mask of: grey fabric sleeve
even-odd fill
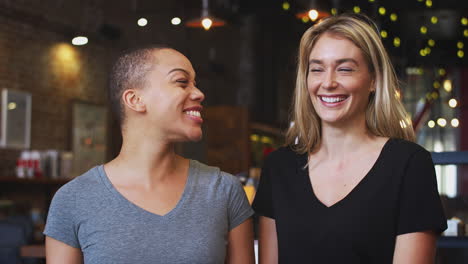
[[[76,220],[75,216],[76,204],[75,194],[70,190],[69,186],[65,185],[56,192],[50,206],[45,228],[44,235],[60,241],[75,248],[80,248],[77,233]]]
[[[229,227],[229,231],[230,231],[242,223],[254,214],[254,212],[249,203],[244,190],[243,189],[242,185],[238,179],[231,175],[223,172],[220,172],[224,175],[221,175],[230,179],[231,183],[231,187],[229,192],[228,201],[228,209]]]

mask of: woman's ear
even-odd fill
[[[375,93],[376,92],[375,81],[374,79],[371,80],[370,89],[370,93]]]
[[[146,110],[146,106],[144,102],[140,96],[137,90],[133,89],[128,89],[123,92],[122,96],[122,100],[125,106],[126,106],[134,111],[139,112],[145,112]]]

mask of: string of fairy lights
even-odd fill
[[[305,23],[314,22],[320,19],[320,14],[328,14],[335,15],[339,12],[336,7],[332,7],[329,11],[321,11],[313,8],[296,16]],[[463,27],[460,38],[455,44],[457,48],[456,56],[461,59],[464,58],[464,39],[468,38],[468,17],[461,17],[460,22]],[[399,18],[398,12],[396,11],[390,12],[383,4],[379,4],[379,1],[375,0],[368,0],[369,3],[378,5],[377,11],[380,16],[387,17],[392,22],[397,22]],[[430,33],[431,25],[435,25],[439,23],[439,18],[434,15],[429,18],[429,21],[425,21],[419,28],[419,34],[427,36]],[[428,37],[426,45],[422,48],[416,51],[421,57],[429,56],[434,48],[436,48],[436,41]],[[426,9],[431,9],[433,5],[433,0],[414,0],[424,5]],[[402,43],[402,39],[397,36],[393,36],[393,46],[399,48]],[[383,39],[386,39],[390,37],[390,32],[386,29],[381,29],[380,34]],[[292,7],[290,2],[284,1],[281,8],[285,11],[289,11]],[[354,5],[351,12],[358,13],[362,13],[362,8],[358,5]]]

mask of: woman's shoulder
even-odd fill
[[[99,178],[99,166],[96,166],[81,175],[74,178],[59,188],[54,195],[53,200],[54,204],[60,203],[59,204],[63,203],[67,204],[71,202],[75,205],[79,201],[84,201],[85,204],[93,200],[95,196],[100,194],[103,187]]]
[[[238,178],[231,174],[223,171],[217,167],[208,165],[203,163],[196,160],[191,160],[190,165],[199,181],[203,181],[206,184],[215,184],[230,185],[239,182]]]
[[[396,154],[407,155],[411,156],[415,154],[416,153],[428,153],[428,151],[423,147],[415,142],[409,141],[404,139],[394,138],[390,138],[387,144],[390,149],[391,149],[391,153]]]
[[[96,184],[100,181],[99,178],[99,166],[97,166],[92,168],[86,172],[72,179],[61,187],[59,189],[57,192],[72,193],[76,193],[74,192],[80,193],[88,191],[91,187],[96,186]]]

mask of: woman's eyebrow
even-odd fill
[[[179,71],[180,71],[190,76],[190,73],[186,70],[182,68],[175,68],[171,70],[166,74],[168,75],[174,72]]]

